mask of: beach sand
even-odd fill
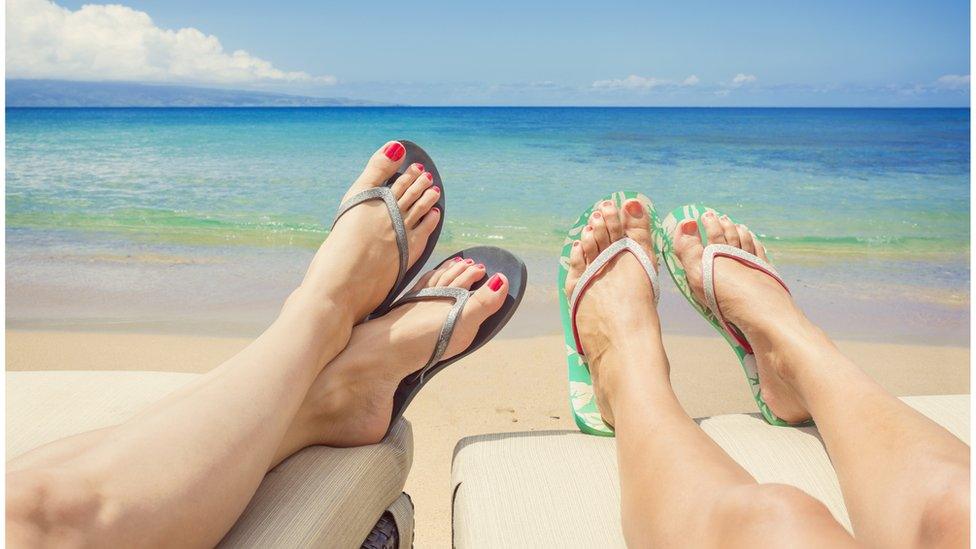
[[[569,412],[566,387],[564,344],[560,335],[545,335],[536,337],[499,339],[433,378],[410,407],[406,415],[413,425],[415,440],[414,464],[405,488],[416,505],[416,547],[449,547],[451,542],[450,469],[453,449],[459,438],[483,433],[575,428]],[[205,373],[246,345],[249,339],[128,333],[6,331],[7,370],[146,370]],[[665,334],[665,343],[671,360],[674,388],[690,416],[756,411],[739,366],[721,338]],[[841,341],[839,347],[886,388],[897,395],[969,393],[969,349],[962,347],[885,344]]]

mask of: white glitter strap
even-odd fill
[[[411,383],[417,376],[422,383],[425,373],[438,363],[446,350],[460,315],[468,299],[473,292],[463,288],[453,287],[434,287],[408,293],[403,296],[392,305],[391,309],[408,302],[416,301],[433,298],[445,298],[455,300],[453,305],[442,325],[435,347],[427,363],[423,368],[406,379]]]
[[[742,344],[751,353],[751,349],[740,332],[731,325],[724,317],[719,306],[715,292],[714,265],[716,257],[724,257],[733,259],[749,267],[763,272],[773,278],[789,293],[789,288],[772,265],[755,255],[745,251],[740,248],[726,244],[711,244],[705,247],[702,258],[703,287],[706,299],[706,305],[723,326],[727,332]]]
[[[577,303],[593,277],[600,272],[607,263],[616,256],[625,251],[629,251],[637,258],[644,270],[652,286],[654,303],[656,306],[660,296],[658,276],[654,263],[642,247],[634,240],[630,238],[624,238],[616,241],[599,254],[595,260],[589,264],[577,282],[571,295],[570,302],[573,329],[577,345],[577,350],[582,356],[583,352],[579,339],[575,320]]]
[[[399,254],[399,264],[397,278],[392,288],[399,288],[408,267],[409,252],[404,221],[396,200],[390,188],[385,186],[368,189],[356,194],[340,205],[333,222],[332,229],[340,217],[354,207],[367,201],[379,199],[383,200],[390,216]]]

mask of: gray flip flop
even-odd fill
[[[433,180],[432,184],[441,188],[436,206],[442,211],[438,223],[428,240],[424,250],[412,266],[408,266],[408,245],[405,225],[395,197],[390,188],[403,172],[399,171],[388,179],[384,185],[362,191],[341,204],[332,223],[333,228],[340,217],[352,208],[369,200],[383,200],[389,213],[396,239],[399,257],[399,265],[396,281],[385,299],[366,319],[378,317],[387,312],[394,300],[404,289],[424,266],[432,253],[442,229],[446,213],[445,189],[434,162],[422,148],[409,140],[397,140],[405,147],[405,154],[401,166],[405,168],[415,163],[423,164],[427,172],[431,173]]]
[[[487,273],[503,273],[508,280],[508,293],[501,308],[482,323],[477,334],[469,347],[457,355],[445,360],[441,359],[449,343],[457,321],[470,296],[488,280],[486,276],[469,290],[452,287],[427,288],[403,295],[390,309],[409,302],[430,299],[453,299],[454,303],[441,328],[434,350],[425,366],[402,380],[395,393],[390,426],[394,425],[411,401],[430,378],[448,366],[472,353],[489,341],[503,328],[515,313],[525,292],[527,277],[526,267],[520,259],[506,250],[489,246],[478,246],[457,253],[448,257],[459,257],[483,264]]]

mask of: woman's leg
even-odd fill
[[[760,485],[701,430],[682,409],[670,386],[668,365],[650,285],[638,261],[629,254],[621,254],[595,278],[580,302],[577,320],[594,383],[598,405],[605,419],[615,426],[621,486],[623,530],[629,546],[717,546],[728,547],[785,544],[815,547],[853,545],[853,540],[822,504],[796,488],[782,485]],[[570,291],[583,270],[607,245],[625,235],[637,240],[651,254],[649,220],[640,203],[631,200],[619,215],[611,203],[605,203],[590,221],[580,244],[572,252],[566,291]]]
[[[384,206],[367,202],[344,215],[316,255],[300,288],[290,296],[278,318],[263,334],[235,357],[121,425],[59,441],[26,454],[7,465],[7,534],[12,544],[80,543],[103,546],[166,545],[212,546],[221,538],[247,504],[264,475],[310,386],[325,364],[345,348],[355,320],[363,316],[384,298],[396,277],[396,246]],[[436,192],[418,167],[411,166],[394,187],[406,219],[411,259],[416,258],[437,221]],[[401,163],[404,148],[391,142],[375,153],[349,193],[383,184]]]
[[[448,300],[424,300],[402,305],[385,315],[356,327],[348,345],[318,376],[277,452],[275,464],[308,445],[356,446],[380,442],[390,426],[394,393],[403,379],[423,367],[429,359],[451,305]],[[486,273],[484,266],[475,264],[470,260],[449,260],[420,279],[413,290],[431,287],[459,287],[468,289],[484,277],[491,275],[487,282],[474,292],[462,311],[442,360],[457,355],[469,347],[483,322],[503,306],[509,283],[503,274]]]
[[[789,421],[799,421],[813,416],[838,475],[856,537],[872,545],[888,547],[968,545],[969,535],[969,447],[949,432],[888,393],[839,352],[827,336],[804,316],[787,293],[769,277],[729,259],[717,259],[715,266],[716,291],[723,313],[746,334],[756,353],[763,396],[774,413]],[[732,244],[764,257],[764,248],[745,227],[733,225],[729,219],[706,215],[703,220],[710,242]],[[702,250],[696,224],[692,220],[678,228],[676,247],[694,289],[701,291],[700,261]]]

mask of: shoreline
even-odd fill
[[[462,437],[486,433],[561,429],[576,430],[569,409],[566,382],[565,346],[561,334],[497,339],[431,379],[405,413],[414,430],[414,461],[405,489],[416,505],[416,546],[421,547],[446,547],[451,541],[451,502],[450,469],[454,446]],[[7,370],[148,370],[204,373],[246,346],[248,338],[189,335],[88,332],[6,330]],[[716,334],[706,337],[665,334],[664,341],[672,366],[671,378],[679,399],[691,417],[757,411],[741,372],[725,342]],[[970,384],[969,347],[956,346],[906,345],[838,340],[838,347],[896,396],[968,393]]]

